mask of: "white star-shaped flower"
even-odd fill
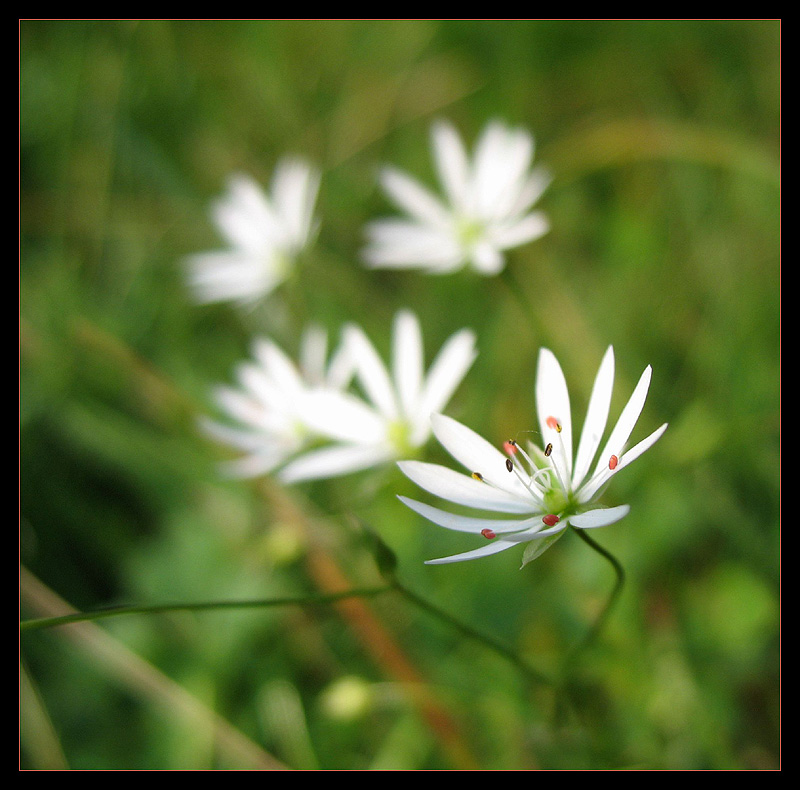
[[[480,536],[486,544],[467,552],[429,561],[436,564],[468,560],[493,554],[527,542],[523,565],[540,555],[570,526],[581,530],[610,525],[628,514],[628,504],[604,509],[594,504],[612,477],[650,448],[665,431],[667,423],[629,449],[625,448],[644,405],[651,378],[651,369],[648,365],[598,455],[608,417],[614,376],[614,354],[609,346],[596,377],[576,455],[573,462],[571,409],[565,379],[555,356],[545,348],[539,354],[535,394],[542,446],[530,444],[527,451],[514,440],[504,443],[505,454],[462,424],[441,414],[433,417],[433,431],[439,441],[471,474],[460,473],[443,466],[415,461],[400,462],[400,468],[411,480],[434,495],[463,506],[508,515],[512,518],[462,516],[404,497],[399,498],[412,509],[439,526]]]
[[[328,440],[324,445],[297,456],[280,471],[280,478],[286,482],[332,477],[383,464],[409,455],[428,440],[431,430],[430,416],[444,409],[476,357],[474,332],[466,329],[458,331],[446,341],[425,375],[422,336],[418,320],[413,313],[403,310],[396,315],[393,328],[391,374],[384,364],[375,348],[360,327],[348,324],[343,333],[342,352],[354,372],[354,381],[363,393],[363,398],[354,392],[326,389],[306,392],[301,399],[304,423],[311,432]]]
[[[483,275],[495,275],[506,266],[503,251],[522,245],[544,235],[550,226],[542,211],[530,211],[549,183],[550,177],[540,168],[531,169],[535,143],[529,133],[495,121],[488,124],[477,143],[471,161],[458,134],[450,124],[441,121],[432,127],[433,158],[444,195],[443,201],[409,176],[393,168],[385,168],[381,175],[382,186],[392,201],[408,215],[408,219],[390,218],[374,221],[367,226],[368,246],[363,253],[367,265],[374,268],[421,268],[429,273],[444,274],[469,265]]]
[[[319,327],[311,327],[303,335],[299,367],[271,340],[260,338],[253,343],[253,359],[240,364],[235,371],[238,387],[220,386],[215,390],[215,400],[225,418],[222,422],[209,419],[201,420],[201,427],[209,436],[243,453],[242,457],[226,463],[223,468],[228,475],[239,477],[254,477],[274,471],[317,438],[306,422],[303,406],[305,394],[312,390],[316,392],[335,392],[348,385],[354,371],[345,354],[338,351],[327,361],[327,335]]]
[[[196,300],[201,303],[232,301],[243,305],[250,304],[269,294],[289,276],[300,252],[312,242],[317,230],[314,209],[320,179],[318,171],[299,159],[283,159],[276,167],[269,196],[250,176],[240,174],[230,177],[227,192],[212,205],[211,214],[215,225],[228,245],[227,249],[196,254],[189,257],[187,262],[189,286]]]

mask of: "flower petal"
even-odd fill
[[[461,139],[452,125],[446,122],[438,122],[433,125],[431,134],[436,168],[446,196],[453,207],[461,210],[465,208],[468,194],[470,165],[467,154]]]
[[[448,529],[476,534],[480,534],[483,529],[490,529],[496,533],[504,533],[530,529],[535,526],[542,526],[541,514],[523,519],[494,519],[470,517],[452,513],[425,504],[403,496],[398,496],[399,500],[416,512],[437,525]]]
[[[525,496],[525,490],[515,475],[509,474],[506,464],[507,458],[503,453],[472,430],[446,415],[436,414],[431,419],[434,434],[445,449],[471,473],[478,472],[486,482],[503,490],[521,497]],[[534,504],[531,499],[530,506]]]
[[[573,490],[578,488],[587,474],[605,430],[610,406],[614,376],[614,358],[613,349],[610,345],[603,358],[595,379],[579,444],[572,481]]]
[[[477,549],[454,555],[431,560],[426,560],[425,564],[433,565],[440,564],[446,564],[470,560],[495,554],[510,548],[517,544],[509,543],[503,540],[498,540],[489,543]]]
[[[310,451],[295,458],[280,471],[279,476],[282,482],[287,484],[316,479],[324,479],[343,475],[368,468],[388,461],[390,456],[386,445],[334,445]]]
[[[399,170],[391,167],[383,168],[380,178],[383,188],[396,205],[423,224],[440,228],[447,227],[450,222],[450,216],[445,206],[429,191],[418,182]]]
[[[372,344],[359,326],[352,324],[344,329],[343,342],[346,346],[356,367],[356,374],[368,397],[385,418],[392,420],[397,419],[399,414],[391,380],[385,366]]]
[[[428,370],[414,415],[410,415],[416,433],[427,435],[431,425],[431,416],[443,410],[476,358],[475,333],[465,328],[451,336],[442,347]]]
[[[562,370],[554,354],[548,349],[542,348],[539,354],[536,377],[535,396],[537,413],[544,444],[552,443],[554,448],[551,458],[551,462],[567,485],[571,477],[572,463],[572,445],[571,412],[568,390]],[[553,417],[560,427],[560,431],[548,424]]]
[[[406,310],[401,310],[394,320],[392,361],[394,381],[403,416],[412,417],[415,413],[422,385],[423,367],[423,343],[419,321],[414,314]]]
[[[644,406],[652,374],[652,368],[648,365],[642,374],[632,394],[623,410],[600,455],[595,471],[595,475],[607,466],[610,455],[622,456],[622,451],[634,428]]]
[[[630,509],[630,505],[621,505],[610,508],[602,508],[588,511],[583,513],[568,517],[569,524],[580,529],[590,529],[602,527],[615,523],[628,515]]]
[[[397,464],[405,475],[422,488],[443,499],[459,504],[474,508],[507,513],[536,513],[537,509],[534,500],[528,502],[514,495],[440,465],[416,461],[402,461]]]

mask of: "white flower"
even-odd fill
[[[476,357],[474,332],[466,329],[460,330],[448,339],[424,376],[421,330],[416,316],[405,310],[396,315],[393,328],[392,371],[388,371],[374,347],[359,326],[349,324],[343,332],[342,353],[354,372],[354,380],[363,392],[364,399],[351,392],[333,391],[329,388],[306,392],[301,400],[305,425],[312,433],[326,438],[329,443],[302,454],[290,461],[279,474],[284,483],[346,474],[407,456],[426,442],[431,432],[430,416],[443,410]]]
[[[433,431],[440,442],[472,475],[466,475],[435,464],[407,461],[398,464],[406,475],[424,489],[448,501],[473,508],[513,515],[509,518],[464,517],[400,496],[405,504],[437,525],[481,536],[487,542],[476,550],[428,561],[433,564],[460,561],[490,555],[527,542],[523,565],[535,558],[560,537],[569,525],[581,530],[607,526],[626,516],[629,510],[628,504],[604,509],[593,504],[612,477],[650,448],[666,429],[666,423],[630,449],[624,450],[644,405],[651,378],[651,369],[648,365],[598,456],[598,449],[606,427],[614,378],[614,350],[609,346],[596,377],[575,459],[573,463],[571,410],[564,375],[553,353],[543,348],[539,354],[535,396],[542,443],[541,448],[529,443],[528,452],[513,440],[504,444],[505,454],[465,426],[441,414],[433,417]]]
[[[278,163],[273,177],[271,195],[266,195],[255,181],[245,174],[231,176],[226,194],[212,205],[212,218],[218,230],[229,246],[224,250],[196,254],[188,258],[188,282],[196,300],[201,303],[232,301],[242,304],[252,303],[267,295],[289,276],[298,255],[312,240],[317,228],[313,213],[319,185],[319,173],[304,162],[294,159],[284,159]]]
[[[540,168],[530,170],[535,144],[530,134],[521,129],[512,129],[497,121],[488,124],[478,141],[471,161],[455,129],[442,121],[432,127],[433,158],[444,194],[444,202],[407,175],[393,168],[386,168],[381,175],[382,184],[392,201],[409,215],[408,219],[382,219],[367,225],[369,243],[364,253],[367,264],[375,268],[421,268],[435,274],[448,273],[468,264],[483,275],[496,275],[505,265],[503,251],[526,243],[544,235],[550,227],[546,217],[541,211],[530,211],[549,183],[549,176]]]
[[[347,386],[354,370],[345,356],[338,351],[327,363],[327,338],[323,330],[313,326],[304,334],[298,368],[273,341],[258,338],[253,345],[253,359],[239,365],[236,371],[237,387],[221,386],[216,389],[215,400],[227,419],[225,423],[206,419],[201,421],[201,426],[208,435],[244,453],[242,457],[225,464],[224,471],[231,476],[252,477],[272,472],[316,438],[304,419],[303,398],[308,391],[335,391]]]

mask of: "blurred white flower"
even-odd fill
[[[396,315],[393,328],[392,369],[390,373],[362,329],[355,325],[348,325],[343,332],[342,353],[354,372],[354,380],[363,392],[364,399],[351,392],[322,388],[306,392],[301,399],[305,426],[312,433],[327,439],[329,443],[299,455],[284,466],[279,475],[284,482],[334,477],[406,457],[426,442],[431,432],[430,416],[444,409],[476,357],[474,332],[466,329],[460,330],[448,339],[424,376],[422,337],[418,319],[406,310]]]
[[[225,463],[223,470],[231,476],[252,477],[272,472],[316,438],[304,419],[303,398],[308,391],[336,391],[348,385],[354,370],[343,352],[335,352],[328,363],[327,356],[327,335],[319,327],[310,327],[303,336],[299,367],[274,343],[266,339],[257,339],[253,345],[253,359],[238,366],[235,375],[239,387],[221,386],[215,390],[215,399],[226,420],[222,422],[204,418],[200,426],[211,437],[245,454],[241,458]]]
[[[549,184],[550,178],[542,168],[530,169],[534,153],[534,141],[529,133],[521,129],[512,129],[497,121],[488,124],[477,143],[472,161],[455,129],[443,121],[432,127],[433,158],[444,195],[441,200],[412,178],[393,168],[386,168],[381,175],[381,182],[390,199],[408,215],[408,219],[391,218],[374,221],[367,226],[368,245],[363,254],[367,265],[376,268],[420,268],[435,274],[449,273],[468,264],[483,275],[495,275],[505,267],[503,251],[527,243],[544,235],[550,226],[543,212],[530,210]]]
[[[188,258],[188,284],[195,298],[200,303],[228,301],[249,304],[267,295],[289,276],[299,253],[312,241],[317,229],[314,210],[320,179],[318,172],[305,162],[295,159],[284,159],[279,162],[274,173],[270,195],[265,194],[259,185],[249,176],[239,174],[231,177],[225,195],[213,204],[211,214],[215,225],[228,245],[227,249],[196,254]]]
[[[666,423],[626,452],[626,445],[644,405],[651,378],[651,369],[648,365],[599,455],[596,454],[606,427],[614,377],[614,351],[609,346],[596,377],[574,464],[573,460],[571,410],[565,378],[555,356],[545,348],[539,352],[535,397],[542,441],[541,448],[530,443],[527,451],[514,440],[504,443],[505,454],[465,426],[441,414],[433,417],[433,430],[439,442],[472,474],[466,475],[438,465],[412,461],[399,462],[400,468],[410,479],[429,492],[444,499],[468,507],[516,516],[512,518],[463,517],[402,496],[403,503],[437,525],[483,537],[487,542],[477,549],[429,561],[433,564],[463,561],[496,553],[526,542],[523,565],[535,558],[560,537],[569,525],[581,530],[606,526],[623,518],[629,511],[628,504],[604,509],[594,503],[612,477],[650,448],[666,429]],[[592,474],[588,474],[596,455],[597,459]]]

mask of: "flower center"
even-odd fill
[[[460,243],[463,248],[469,248],[479,241],[484,233],[484,227],[482,223],[472,218],[461,216],[456,221],[456,235]]]
[[[403,458],[408,457],[412,457],[416,454],[415,449],[410,440],[411,427],[405,420],[394,420],[389,424],[387,432],[388,439],[398,457]]]

